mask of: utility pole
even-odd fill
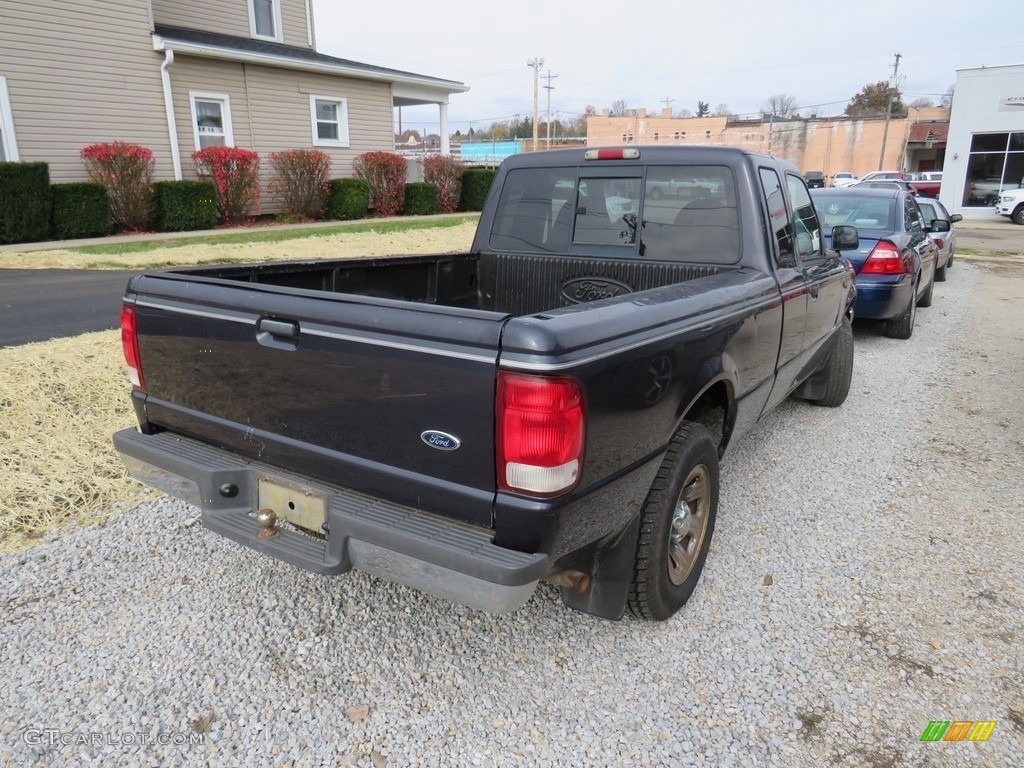
[[[669,97],[667,97],[661,101],[665,104],[666,109],[670,110],[670,106],[675,100]],[[669,117],[671,117],[671,110],[669,113]]]
[[[877,170],[881,171],[883,169],[889,124],[890,120],[893,101],[893,95],[898,83],[898,72],[899,62],[902,57],[901,53],[894,53],[895,58],[892,78],[889,84],[889,90],[887,107],[881,147],[881,151]]]
[[[547,149],[551,148],[552,131],[551,126],[551,91],[555,88],[551,84],[552,79],[557,79],[558,75],[552,75],[549,70],[547,74],[543,78],[547,80],[547,85],[543,87],[547,90],[547,132],[546,139]]]
[[[540,69],[544,64],[544,58],[531,58],[526,64],[534,70],[533,118],[533,146],[533,150],[537,151],[538,135],[538,109],[539,87],[539,73]]]

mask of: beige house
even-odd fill
[[[392,151],[394,107],[437,104],[443,140],[446,144],[448,96],[469,90],[461,83],[359,63],[317,53],[311,0],[107,0],[80,4],[63,0],[0,0],[0,160],[48,161],[53,182],[85,180],[79,150],[94,143],[122,140],[149,147],[156,156],[155,179],[197,178],[192,152],[211,145],[232,145],[260,152],[264,184],[262,212],[273,212],[277,207],[267,195],[271,152],[300,148],[317,148],[331,155],[333,177],[352,176],[352,159],[366,151]]]
[[[794,163],[803,171],[821,171],[828,177],[839,171],[851,172],[858,177],[875,170],[903,170],[909,172],[942,169],[949,112],[947,108],[909,109],[906,117],[890,118],[887,126],[884,118],[767,118],[760,116],[751,119],[729,116],[694,118],[674,118],[667,109],[655,116],[643,109],[626,116],[599,115],[587,119],[587,141],[590,146],[620,145],[625,143],[735,146],[784,158]]]

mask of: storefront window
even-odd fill
[[[962,206],[991,206],[995,204],[1002,190],[1021,188],[1024,184],[1024,132],[975,134],[972,139]]]

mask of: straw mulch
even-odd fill
[[[130,386],[123,361],[119,331],[107,331],[0,350],[0,552],[13,552],[31,544],[50,530],[70,521],[101,520],[119,502],[135,503],[145,497],[146,490],[128,477],[111,441],[112,432],[136,424],[130,401]]]

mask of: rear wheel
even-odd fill
[[[951,256],[948,262],[942,268],[936,269],[935,276],[935,281],[939,282],[943,282],[947,280],[946,271],[952,260]]]
[[[916,315],[916,311],[917,303],[912,292],[908,306],[901,315],[896,318],[886,321],[885,333],[888,337],[898,339],[908,339],[912,336]]]
[[[690,598],[700,577],[713,534],[719,494],[719,471],[717,447],[709,431],[699,423],[685,422],[673,438],[641,512],[641,524],[629,593],[629,608],[635,616],[652,620],[665,620],[677,612]]]
[[[854,359],[854,344],[852,328],[852,322],[848,317],[844,317],[827,367],[827,381],[825,393],[821,398],[813,401],[815,404],[828,407],[836,407],[842,404],[848,395],[852,378]]]

